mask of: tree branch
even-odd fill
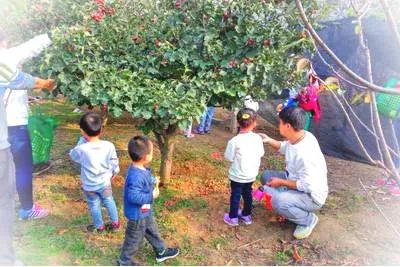
[[[397,43],[400,50],[400,34],[397,27],[392,13],[388,5],[387,0],[380,0],[382,6],[385,14],[386,19],[392,29],[393,32],[396,38]]]
[[[300,13],[300,16],[305,26],[313,38],[321,48],[323,48],[327,53],[344,72],[349,76],[361,84],[367,87],[373,91],[378,92],[394,95],[400,95],[400,90],[394,90],[382,87],[369,82],[361,77],[346,66],[323,41],[316,32],[306,17],[304,9],[302,5],[301,0],[295,0],[298,9]]]

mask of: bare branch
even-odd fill
[[[334,53],[323,41],[316,32],[306,17],[304,9],[302,5],[301,0],[295,0],[298,9],[300,13],[301,18],[305,26],[319,46],[323,48],[342,70],[353,79],[372,90],[372,91],[384,93],[394,95],[400,95],[400,90],[394,90],[382,87],[369,82],[361,77],[346,66]]]
[[[397,43],[400,50],[400,34],[397,27],[392,13],[388,5],[387,0],[380,0],[382,6],[385,14],[386,19],[392,29],[393,32],[396,38]]]

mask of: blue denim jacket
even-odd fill
[[[128,220],[136,220],[144,218],[148,216],[152,215],[153,194],[154,184],[156,183],[156,179],[151,175],[151,170],[149,169],[144,170],[133,166],[130,166],[128,170],[125,182],[124,191],[124,213]]]

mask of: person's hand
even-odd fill
[[[266,185],[270,186],[271,187],[278,187],[282,186],[282,182],[283,180],[279,178],[273,177],[272,179],[271,177],[270,183],[269,181]]]
[[[154,188],[153,193],[153,199],[154,199],[158,198],[160,193],[159,188]]]
[[[262,139],[262,140],[264,143],[268,143],[269,141],[273,140],[272,138],[267,135],[263,133],[258,133],[258,135],[260,135]]]
[[[160,181],[159,177],[155,176],[156,181],[155,186],[155,188],[159,188],[159,185]]]

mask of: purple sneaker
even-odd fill
[[[248,225],[252,224],[252,216],[250,215],[246,216],[241,216],[240,218],[242,222],[246,225]]]
[[[232,226],[238,226],[239,224],[238,222],[238,218],[230,218],[228,213],[225,213],[224,218],[224,222],[229,225]]]
[[[203,135],[206,133],[203,131],[199,131],[199,129],[195,128],[197,129],[193,129],[192,132],[196,134]]]

